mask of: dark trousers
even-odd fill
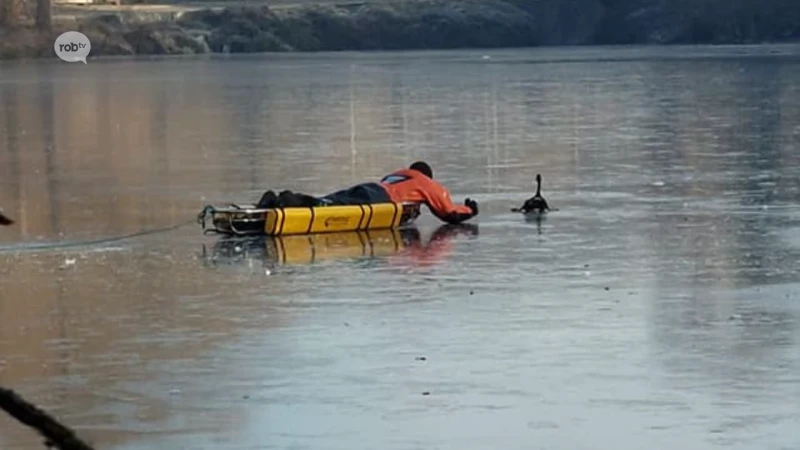
[[[265,192],[258,204],[257,207],[266,209],[273,208],[354,205],[392,202],[384,188],[377,183],[364,183],[329,194],[323,197],[318,197],[286,190],[277,195],[272,190]]]

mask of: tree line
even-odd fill
[[[28,10],[31,5],[28,0],[0,0],[0,27],[14,28],[25,24],[25,19],[29,16]],[[51,0],[35,0],[35,5],[34,22],[37,28],[44,30],[50,30],[52,27],[52,11]]]

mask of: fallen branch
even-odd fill
[[[42,436],[46,438],[45,445],[49,447],[55,447],[62,450],[93,450],[91,446],[81,441],[72,430],[62,425],[46,413],[27,401],[11,390],[0,387],[0,407],[13,417],[22,423],[38,431]]]
[[[0,214],[0,225],[6,226],[11,225],[14,223],[11,219],[5,216],[1,213]]]

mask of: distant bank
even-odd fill
[[[31,29],[0,30],[0,58],[54,57],[53,42],[62,31],[78,30],[88,36],[92,44],[91,56],[131,55],[313,51],[484,48],[554,45],[664,44],[731,44],[800,41],[800,0],[729,0],[721,8],[718,0],[697,0],[682,2],[671,0],[423,0],[388,1],[366,3],[305,5],[287,8],[251,7],[231,7],[190,11],[172,15],[143,15],[135,20],[128,16],[111,13],[92,17],[77,17],[72,24],[60,23],[48,34]]]

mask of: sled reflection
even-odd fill
[[[431,234],[427,242],[423,242],[421,233],[416,227],[403,229],[390,229],[366,231],[268,237],[264,236],[248,238],[225,237],[214,244],[210,253],[203,245],[203,255],[206,265],[215,266],[233,265],[258,261],[267,266],[310,264],[330,260],[386,257],[403,253],[422,262],[430,262],[444,256],[449,249],[449,241],[456,236],[463,235],[473,236],[478,234],[478,226],[471,224],[442,225]]]

